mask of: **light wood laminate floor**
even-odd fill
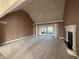
[[[0,51],[1,55],[0,53],[0,59],[76,59],[76,58],[71,56],[67,54],[66,49],[66,47],[63,41],[61,40],[56,39],[52,37],[40,36],[36,36],[38,37],[30,36],[32,37],[28,37],[21,40],[17,41],[13,43],[7,44],[3,46],[0,47]]]

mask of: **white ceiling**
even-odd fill
[[[4,16],[8,13],[10,12],[15,8],[27,0],[0,0],[0,18]]]
[[[63,20],[64,9],[65,1],[66,0],[28,0],[13,10],[14,11],[21,9],[22,9],[29,13],[35,23],[46,22],[54,21],[57,20],[55,21]]]

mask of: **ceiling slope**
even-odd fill
[[[26,0],[0,0],[0,19],[2,17],[12,10],[19,5],[25,1]]]
[[[54,22],[52,21],[56,22],[54,21],[59,21],[63,20],[64,8],[65,4],[65,0],[27,0],[29,1],[22,4],[13,10],[14,11],[21,9],[22,9],[29,13],[35,23],[40,23],[43,22],[41,23],[46,22]]]

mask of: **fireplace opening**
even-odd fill
[[[72,32],[68,32],[68,40],[67,45],[69,49],[73,50],[73,33]]]

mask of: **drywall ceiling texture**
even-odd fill
[[[13,5],[17,0],[0,0],[0,15]]]
[[[27,0],[0,0],[0,18],[4,16],[5,15],[10,12],[19,5],[26,1]]]
[[[35,23],[46,22],[54,21],[54,20],[58,21],[59,20],[63,20],[63,16],[64,10],[65,0],[30,0],[30,1],[28,4],[27,1],[21,5],[16,8],[15,10],[22,8],[24,10],[29,13]],[[24,4],[24,5],[23,6],[23,4]]]

